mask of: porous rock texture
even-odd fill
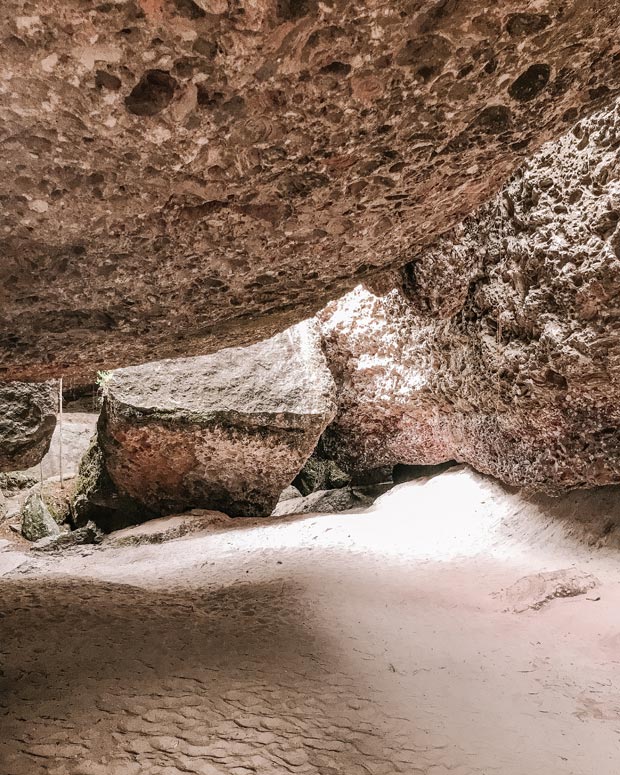
[[[142,518],[196,508],[220,510],[232,516],[269,516],[285,486],[289,485],[315,447],[322,432],[335,414],[335,386],[321,351],[317,325],[308,321],[251,347],[225,349],[209,356],[156,363],[114,371],[105,386],[103,409],[98,427],[98,448],[92,452],[119,496],[141,506]],[[84,511],[82,520],[91,516]]]
[[[341,488],[347,486],[351,480],[350,476],[339,467],[335,461],[330,459],[325,453],[321,440],[304,466],[294,479],[293,484],[298,490],[301,495],[306,496],[318,490],[328,490]]]
[[[339,411],[323,442],[342,463],[361,470],[394,463],[435,464],[454,458],[511,484],[553,491],[620,482],[620,122],[620,107],[615,106],[579,123],[562,140],[544,146],[507,185],[501,194],[404,271],[404,291],[378,297],[361,288],[326,308],[320,316],[328,361],[338,384]]]
[[[160,358],[204,353],[226,345],[254,342],[304,318],[366,277],[404,263],[492,195],[525,155],[616,94],[620,86],[620,46],[617,33],[619,0],[389,0],[48,0],[4,0],[0,5],[0,172],[2,182],[0,293],[0,376],[4,379],[40,379],[60,375],[90,381],[95,371]]]
[[[42,383],[34,384],[19,382],[0,382],[0,471],[6,472],[26,469],[38,463],[48,451],[56,423],[56,414],[58,407],[58,386],[54,380]]]

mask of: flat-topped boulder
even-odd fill
[[[229,348],[205,357],[158,362],[115,371],[106,379],[102,414],[97,428],[100,462],[121,503],[125,498],[142,507],[145,515],[167,514],[193,508],[217,509],[233,516],[262,516],[271,514],[283,489],[290,484],[314,449],[321,434],[335,414],[335,386],[321,350],[316,324],[309,322],[298,325],[270,339],[246,348]]]
[[[42,383],[0,382],[0,471],[6,472],[26,469],[39,463],[48,450],[56,424],[56,413],[58,409],[58,384],[55,380]]]

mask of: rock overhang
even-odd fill
[[[160,358],[193,355],[262,339],[304,318],[363,280],[400,266],[489,197],[526,154],[617,93],[620,81],[616,2],[509,1],[494,6],[474,0],[396,0],[392,3],[295,0],[225,3],[214,0],[134,0],[75,4],[69,0],[47,3],[7,0],[0,10],[3,50],[0,60],[3,196],[0,337],[0,377],[35,380],[58,375],[90,381],[95,371]]]

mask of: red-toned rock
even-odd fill
[[[455,458],[511,484],[552,491],[620,482],[620,301],[620,106],[583,121],[562,139],[546,146],[526,164],[495,200],[406,268],[404,290],[377,297],[360,288],[320,313],[327,359],[338,385],[339,410],[323,444],[353,471],[398,463],[434,464]]]
[[[364,278],[404,264],[496,192],[524,156],[618,93],[620,85],[619,0],[323,0],[48,0],[4,0],[0,5],[0,178],[2,182],[0,289],[0,378],[17,380],[60,376],[91,381],[95,371],[161,358],[202,354],[227,345],[257,341],[308,316]]]
[[[272,512],[283,489],[289,485],[315,447],[335,411],[335,387],[321,351],[316,323],[306,322],[251,347],[226,349],[209,356],[152,363],[113,372],[106,384],[104,402],[98,430],[98,460],[91,451],[81,469],[82,484],[78,489],[78,498],[84,495],[91,505],[113,508],[115,498],[122,510],[126,500],[138,508],[137,518],[169,513],[198,508],[219,510],[233,516],[267,516]],[[77,504],[81,522],[96,514],[88,509],[82,498]],[[108,523],[118,525],[108,516]]]

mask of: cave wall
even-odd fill
[[[491,196],[523,157],[616,94],[620,85],[619,2],[607,0],[509,0],[493,4],[472,0],[170,0],[5,0],[0,7],[0,171],[3,181],[0,227],[0,378],[26,380],[58,376],[90,383],[96,371],[158,358],[189,355],[260,339],[305,317],[367,277],[402,265]]]
[[[339,388],[339,411],[325,438],[325,444],[348,469],[362,471],[396,463],[433,464],[455,458],[508,483],[553,492],[573,487],[620,482],[620,161],[620,106],[616,105],[582,121],[558,141],[546,145],[530,159],[495,198],[404,269],[400,289],[379,297],[360,287],[320,313],[326,355]]]

